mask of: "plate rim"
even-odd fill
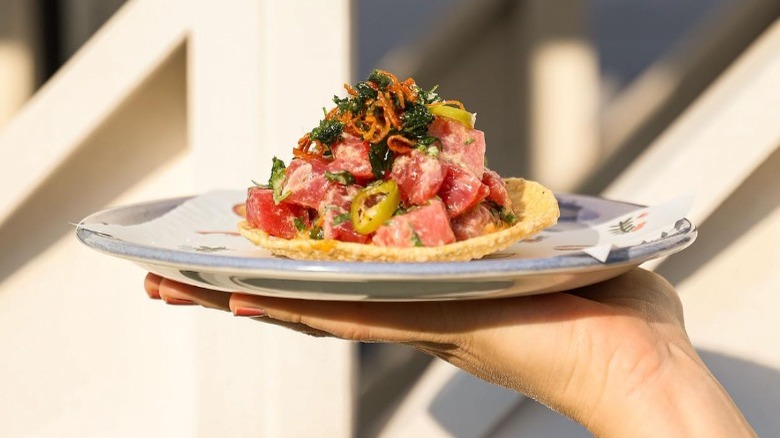
[[[210,272],[251,274],[283,279],[300,279],[304,276],[311,281],[337,280],[342,281],[427,281],[441,278],[456,279],[473,279],[501,277],[518,277],[527,275],[575,273],[629,265],[637,266],[649,260],[669,256],[683,250],[694,242],[699,231],[688,218],[682,218],[684,231],[672,235],[611,251],[606,261],[602,262],[581,251],[542,258],[510,259],[487,259],[457,262],[379,262],[295,260],[278,257],[251,257],[206,253],[196,253],[131,242],[124,242],[85,227],[89,223],[99,222],[100,218],[110,214],[114,215],[141,208],[158,210],[158,214],[150,219],[160,216],[194,196],[182,196],[135,203],[105,209],[92,213],[80,221],[76,227],[76,237],[86,246],[103,253],[140,263]],[[556,196],[585,197],[602,201],[642,207],[637,204],[591,195],[561,193]]]

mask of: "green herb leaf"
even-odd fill
[[[329,147],[334,143],[341,139],[341,135],[344,128],[344,124],[336,120],[323,119],[318,126],[311,131],[310,136],[311,139],[320,141],[324,145]]]
[[[349,212],[346,212],[335,216],[333,220],[333,226],[337,226],[341,224],[351,220],[351,216]]]
[[[273,159],[272,169],[269,181],[268,186],[273,189],[273,199],[275,204],[278,204],[289,195],[289,192],[283,194],[282,191],[285,178],[285,171],[286,167],[283,161],[274,156]]]
[[[413,246],[418,247],[423,247],[425,246],[421,240],[418,235],[415,231],[413,231],[412,236],[412,240]]]
[[[475,142],[475,138],[471,137],[468,137],[464,142],[465,145],[469,145]]]
[[[368,81],[375,83],[380,90],[384,91],[392,82],[391,78],[383,74],[378,70],[374,70],[369,76],[367,80]]]
[[[427,91],[415,85],[417,94],[420,100],[420,104],[426,105],[435,103],[443,101],[443,100],[436,92],[438,85],[434,86],[431,90]]]
[[[378,143],[370,145],[369,154],[369,161],[372,167],[372,172],[376,179],[380,180],[384,178],[385,173],[391,169],[394,157],[394,153],[389,149],[385,140]]]
[[[297,231],[301,232],[305,231],[306,227],[306,225],[304,221],[300,218],[297,217],[293,219],[293,221],[294,225],[297,230]]]
[[[324,237],[324,232],[321,226],[315,226],[311,228],[309,235],[310,238],[316,240],[322,240]]]
[[[518,219],[516,215],[509,209],[503,206],[498,213],[501,220],[510,225],[514,225]]]
[[[402,132],[408,137],[416,139],[427,137],[428,125],[435,120],[435,116],[430,111],[427,106],[419,104],[414,104],[408,107],[401,117],[402,127]]]
[[[326,179],[332,182],[336,182],[345,185],[350,185],[355,183],[355,178],[350,172],[346,171],[336,172],[332,172],[326,171],[325,174]]]

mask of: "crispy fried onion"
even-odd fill
[[[338,107],[334,107],[324,116],[328,120],[336,120],[344,125],[344,132],[360,137],[364,140],[376,144],[387,138],[388,147],[398,153],[408,153],[416,143],[398,134],[388,136],[392,130],[400,131],[402,127],[401,115],[409,102],[414,104],[418,99],[417,87],[413,79],[408,78],[401,82],[394,74],[381,70],[377,70],[378,74],[388,78],[389,82],[382,90],[378,84],[370,80],[364,83],[376,92],[376,98],[366,98],[362,110],[357,113],[348,110],[340,111]],[[293,152],[296,157],[320,157],[329,149],[318,140],[312,139],[309,132],[299,140]],[[348,84],[344,84],[345,89],[350,96],[358,96],[358,91]],[[458,101],[458,106],[463,107]]]

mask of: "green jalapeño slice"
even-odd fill
[[[432,104],[427,106],[431,114],[457,121],[461,123],[470,129],[474,129],[474,121],[475,117],[474,114],[462,109],[444,104],[438,103],[440,104]]]
[[[355,231],[361,234],[368,234],[374,232],[386,221],[392,217],[400,202],[400,196],[398,187],[395,181],[391,180],[387,180],[377,184],[372,184],[359,191],[352,202],[350,211],[352,224]]]

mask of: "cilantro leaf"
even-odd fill
[[[325,176],[328,181],[335,182],[339,183],[343,185],[349,185],[355,183],[355,179],[353,175],[348,171],[334,172],[326,171]]]
[[[269,180],[268,186],[273,189],[273,197],[274,203],[278,205],[283,200],[289,195],[289,192],[283,194],[282,191],[285,178],[285,171],[286,167],[283,161],[274,156],[273,158],[272,170]]]

